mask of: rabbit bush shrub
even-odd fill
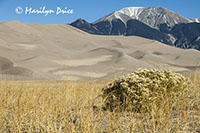
[[[112,82],[111,82],[104,88],[103,89],[103,98],[104,106],[108,109],[112,111],[114,110],[123,111],[140,111],[142,107],[146,108],[150,107],[153,101],[159,106],[159,104],[161,104],[163,98],[168,97],[175,97],[179,95],[179,92],[183,91],[187,86],[187,81],[185,77],[178,73],[173,72],[170,70],[158,70],[154,69],[150,70],[144,69],[137,69],[135,72],[128,74],[117,79]]]

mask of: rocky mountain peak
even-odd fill
[[[100,19],[93,23],[95,24],[102,21],[110,21],[110,22],[115,19],[119,19],[123,22],[125,23],[131,19],[135,19],[144,23],[152,28],[158,29],[159,25],[164,23],[168,25],[166,26],[172,27],[176,24],[181,23],[188,23],[192,21],[192,20],[185,18],[182,16],[172,11],[162,7],[146,7],[148,8],[140,7],[127,7],[129,8],[124,8],[118,11],[116,11]]]

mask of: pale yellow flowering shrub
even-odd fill
[[[104,106],[108,109],[112,111],[114,110],[127,111],[140,111],[142,106],[143,107],[145,108],[151,106],[152,101],[156,101],[157,104],[162,101],[163,98],[176,96],[187,87],[187,81],[184,76],[180,75],[182,74],[175,73],[169,70],[158,70],[154,69],[150,70],[144,69],[139,69],[134,72],[121,77],[119,79],[115,80],[107,85],[103,90],[103,94]]]

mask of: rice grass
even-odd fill
[[[79,81],[75,82],[69,81],[32,81],[28,82],[22,81],[0,81],[0,132],[7,133],[35,132],[62,133],[64,132],[69,133],[102,132],[133,133],[144,132],[151,133],[149,132],[157,133],[164,132],[162,133],[193,132],[200,132],[200,74],[196,73],[187,77],[191,82],[187,92],[180,92],[182,97],[173,98],[169,96],[164,98],[158,107],[157,102],[152,102],[148,111],[144,110],[137,112],[126,111],[120,112],[110,111],[103,108],[102,89],[107,85],[108,81]]]

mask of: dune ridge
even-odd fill
[[[111,76],[124,74],[133,71],[138,68],[168,68],[178,72],[182,72],[189,71],[200,68],[200,52],[193,49],[185,50],[187,49],[181,49],[166,45],[156,41],[134,36],[125,37],[123,36],[104,36],[92,35],[75,28],[68,25],[57,24],[45,25],[29,23],[23,23],[16,21],[9,22],[0,23],[0,74],[2,79],[57,79],[69,79],[73,80],[84,79],[103,79]]]

